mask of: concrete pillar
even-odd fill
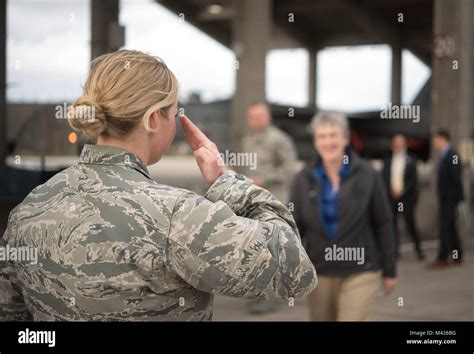
[[[246,112],[249,105],[256,101],[265,101],[265,67],[267,47],[271,33],[272,19],[272,0],[234,0],[233,4],[235,11],[235,15],[232,24],[232,32],[233,48],[236,56],[236,60],[234,68],[236,69],[236,87],[232,107],[232,121],[231,125],[232,149],[235,151],[241,151],[241,141],[247,127],[246,118]]]
[[[391,47],[392,49],[392,54],[391,77],[391,101],[393,105],[401,105],[402,85],[402,48],[401,44],[398,40],[397,42],[392,43]]]
[[[8,138],[7,129],[7,125],[6,92],[6,23],[7,19],[6,16],[6,6],[7,1],[0,1],[0,166],[4,165],[4,161],[7,153],[7,136]]]
[[[316,107],[317,99],[316,101],[317,89],[317,54],[318,54],[316,49],[309,49],[309,56],[308,79],[308,107],[313,109]]]
[[[466,199],[464,220],[468,220],[474,209],[474,197],[472,181],[472,174],[474,170],[474,163],[472,153],[473,146],[474,86],[474,3],[470,0],[451,1],[447,0],[434,0],[434,38],[432,76],[433,74],[432,99],[432,130],[445,129],[450,132],[452,144],[457,150],[463,163],[464,190]],[[460,225],[461,233],[465,233],[472,238],[472,229],[462,230],[467,221]]]
[[[124,45],[124,28],[118,24],[119,12],[119,0],[90,0],[91,10],[91,60],[103,54],[115,51]]]
[[[452,1],[448,0],[434,0],[434,40],[432,73],[433,77],[432,98],[432,132],[441,129],[449,130],[454,144],[458,147],[471,137],[472,132],[473,102],[474,98],[472,86],[474,82],[472,67],[474,63],[474,40],[473,33],[474,4],[469,0]]]
[[[460,103],[459,108],[459,119],[461,124],[456,125],[457,129],[456,135],[459,139],[460,144],[464,144],[473,139],[474,128],[473,124],[474,116],[474,91],[473,87],[474,83],[474,3],[470,0],[461,0],[461,13],[459,46],[460,50],[459,55],[459,96]],[[463,150],[465,146],[461,146],[460,149]]]
[[[464,176],[465,212],[465,227],[464,231],[466,236],[472,239],[474,238],[472,231],[474,216],[474,186],[473,182],[474,166],[474,126],[473,122],[474,118],[474,91],[473,87],[474,83],[474,2],[470,0],[461,0],[460,7],[461,16],[460,23],[461,30],[459,41],[460,52],[459,55],[460,60],[459,75],[459,104],[458,108],[459,120],[459,124],[455,125],[457,129],[454,135],[458,138],[457,147],[460,155],[464,163],[463,178]]]

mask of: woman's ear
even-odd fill
[[[152,130],[156,130],[158,128],[159,124],[159,118],[160,110],[156,110],[158,111],[153,112],[150,117],[149,123],[150,127]]]

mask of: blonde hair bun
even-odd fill
[[[147,131],[153,131],[149,124],[152,113],[160,111],[165,114],[168,109],[177,102],[178,94],[178,83],[176,77],[160,58],[139,51],[122,49],[118,51],[100,56],[92,61],[90,71],[84,86],[84,91],[82,96],[74,101],[68,113],[68,122],[72,128],[85,134],[92,139],[102,135],[118,138],[125,138],[141,121]]]
[[[106,116],[101,107],[98,103],[87,97],[82,96],[74,101],[72,105],[68,109],[68,113],[67,117],[70,125],[74,130],[82,132],[89,138],[95,138],[107,130],[107,121]]]

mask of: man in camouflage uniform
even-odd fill
[[[284,203],[287,203],[288,199],[289,184],[292,179],[297,158],[296,154],[296,150],[291,139],[287,134],[271,124],[272,118],[268,105],[264,103],[256,103],[249,107],[247,115],[247,120],[250,130],[243,140],[243,150],[248,153],[256,153],[257,168],[246,167],[244,171],[254,182],[255,184],[269,190],[279,200]],[[250,313],[258,314],[275,311],[279,306],[279,300],[273,300],[269,301],[262,299],[258,299],[248,303]]]
[[[269,192],[255,185],[244,176],[228,170],[215,181],[203,197],[186,190],[160,184],[152,180],[144,163],[133,154],[117,148],[98,145],[85,145],[78,163],[59,173],[47,182],[33,190],[25,200],[11,212],[6,232],[0,242],[0,247],[33,247],[37,249],[37,264],[21,261],[0,260],[0,320],[85,320],[90,321],[212,320],[214,294],[245,298],[294,298],[306,295],[313,290],[317,282],[315,270],[300,242],[298,231],[291,213]]]
[[[257,158],[257,168],[246,168],[245,173],[258,185],[268,190],[284,203],[286,203],[288,199],[289,184],[295,171],[295,165],[297,160],[296,149],[289,135],[271,124],[272,120],[271,114],[268,106],[263,103],[257,103],[249,107],[247,115],[249,130],[248,134],[243,138],[243,150],[248,153],[255,153]]]

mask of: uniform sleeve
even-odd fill
[[[316,272],[301,244],[300,238],[293,218],[284,205],[273,197],[271,193],[252,184],[249,179],[229,170],[213,184],[203,198],[189,191],[182,194],[176,204],[171,222],[168,249],[168,266],[190,285],[202,291],[243,298],[271,298],[276,297],[284,299],[306,295],[315,288],[317,281]]]
[[[31,314],[28,311],[19,286],[16,272],[11,261],[6,261],[4,257],[0,257],[0,321],[23,321],[32,320]],[[2,250],[2,254],[5,255],[7,241],[15,236],[16,230],[16,224],[15,213],[12,212],[9,218],[7,228],[2,238],[0,238],[0,250]]]
[[[278,141],[274,150],[276,155],[277,164],[272,172],[268,174],[261,176],[262,180],[264,186],[269,184],[276,183],[284,183],[290,179],[293,175],[293,171],[297,157],[296,149],[293,142],[290,138],[286,136],[282,136]]]

